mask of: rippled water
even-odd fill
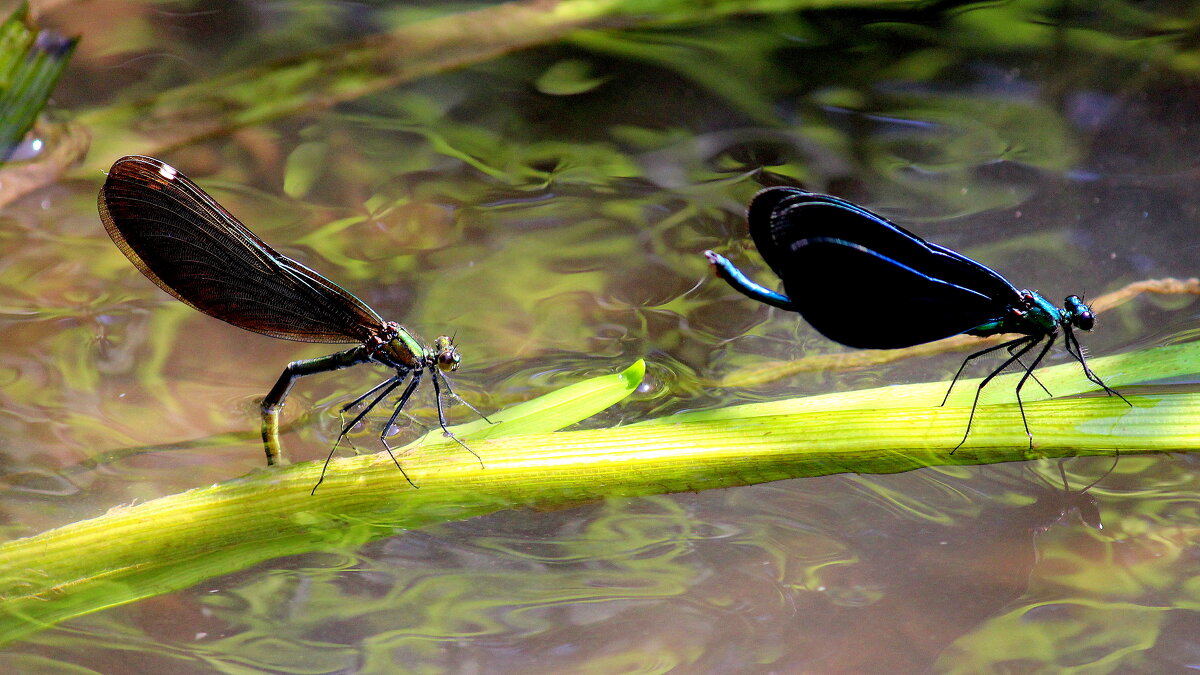
[[[864,10],[703,20],[670,27],[592,33],[424,78],[313,116],[296,116],[166,154],[264,238],[428,339],[454,332],[466,359],[454,387],[486,413],[646,357],[650,372],[643,392],[586,424],[603,426],[731,403],[948,377],[961,356],[922,359],[870,370],[801,375],[747,390],[714,389],[710,380],[746,364],[841,350],[792,316],[753,304],[711,279],[701,251],[714,247],[769,280],[744,233],[743,205],[762,184],[796,183],[863,203],[1052,297],[1099,294],[1140,278],[1197,274],[1196,179],[1198,87],[1170,43],[1145,43],[1170,16],[1112,19],[1056,14],[1056,7],[1018,3],[910,13]],[[1090,672],[1161,672],[1196,666],[1196,460],[1179,455],[1068,460],[1064,487],[1057,462],[923,470],[895,476],[839,476],[644,499],[615,499],[554,511],[515,510],[415,531],[350,549],[288,558],[49,628],[0,655],[13,672],[49,672],[54,660],[107,672],[1026,672],[1079,666]],[[7,536],[26,536],[131,503],[238,476],[262,464],[256,405],[288,361],[332,351],[248,334],[201,315],[166,296],[133,269],[105,236],[94,206],[102,175],[64,179],[0,215],[0,457],[6,477],[0,507]],[[111,31],[88,30],[58,104],[79,109],[244,67],[418,15],[335,6],[205,3],[191,15],[118,2]],[[283,438],[296,460],[322,459],[337,432],[336,408],[386,375],[363,367],[301,380],[286,411],[294,429]],[[1142,298],[1106,315],[1084,342],[1096,356],[1196,335],[1197,303],[1184,297]],[[437,423],[428,393],[410,411],[420,424]],[[70,28],[87,10],[67,7],[46,20]],[[371,450],[374,433],[364,430],[355,441]],[[104,79],[131,91],[100,91]]]

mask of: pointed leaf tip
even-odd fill
[[[646,366],[644,359],[639,359],[634,363],[619,374],[625,386],[632,390],[637,388],[641,383],[645,376]]]

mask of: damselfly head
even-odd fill
[[[453,338],[446,336],[440,336],[435,340],[434,349],[437,365],[440,370],[444,372],[451,372],[457,370],[460,364],[461,356],[453,342]]]
[[[1066,318],[1071,325],[1085,331],[1090,331],[1094,327],[1095,321],[1095,315],[1087,304],[1077,295],[1071,295],[1066,298],[1064,302],[1064,307]]]

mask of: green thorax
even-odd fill
[[[1067,319],[1063,311],[1034,291],[1025,290],[1021,292],[1021,301],[1008,306],[1005,314],[966,332],[968,334],[983,337],[992,335],[1010,333],[1030,335],[1045,335],[1056,331]]]
[[[391,366],[399,365],[411,369],[417,369],[425,367],[432,355],[429,349],[403,327],[393,322],[389,322],[385,325],[384,332],[380,337],[380,343],[376,349],[377,359]]]

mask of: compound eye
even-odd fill
[[[445,349],[437,354],[438,366],[442,371],[453,371],[458,369],[461,360],[461,356],[453,346],[449,346]]]
[[[1094,326],[1095,318],[1093,313],[1089,310],[1077,314],[1073,323],[1079,328],[1086,331],[1090,331]]]

